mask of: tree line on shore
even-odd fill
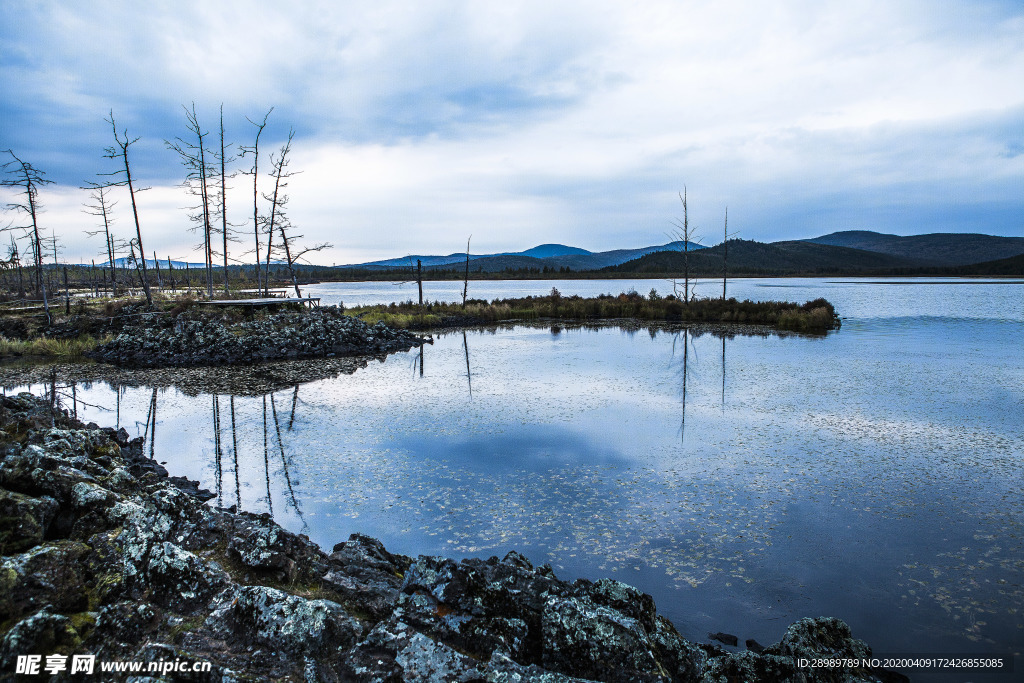
[[[249,287],[264,293],[284,276],[301,298],[299,265],[308,253],[331,247],[327,243],[305,244],[288,217],[288,179],[296,173],[289,168],[294,130],[290,130],[284,144],[268,155],[259,145],[273,107],[259,121],[245,117],[253,127],[251,145],[233,145],[225,140],[223,104],[216,132],[202,128],[194,105],[184,108],[186,134],[163,142],[177,155],[185,171],[181,185],[193,202],[187,209],[192,228],[202,239],[196,247],[204,254],[202,268],[176,267],[169,257],[163,273],[155,250],[148,258],[137,194],[146,190],[133,175],[132,146],[140,140],[118,126],[112,111],[105,120],[110,127],[114,141],[101,155],[112,162],[111,167],[81,185],[90,198],[83,211],[96,219],[96,228],[85,233],[103,240],[99,255],[107,261],[99,266],[70,265],[59,262],[60,236],[42,226],[40,192],[51,183],[44,172],[10,148],[2,153],[9,158],[2,165],[1,187],[9,188],[15,198],[4,207],[13,218],[0,229],[10,237],[6,258],[0,259],[0,287],[22,299],[30,294],[40,300],[49,321],[52,300],[63,284],[65,305],[69,305],[71,284],[98,294],[107,291],[113,296],[138,287],[152,306],[154,284],[159,288],[203,290],[212,299],[216,287],[228,294],[232,288]],[[238,210],[245,219],[236,223],[229,221],[227,206],[228,182],[240,174],[252,178],[252,207]],[[117,191],[125,195],[131,206],[131,229],[128,238],[113,231]],[[251,233],[251,248],[240,247],[243,231]],[[241,168],[234,163],[244,158],[252,164]]]

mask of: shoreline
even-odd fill
[[[560,581],[549,566],[536,567],[514,550],[502,558],[457,560],[441,557],[408,557],[389,553],[379,541],[355,533],[328,554],[305,538],[285,531],[268,516],[207,507],[196,484],[172,477],[142,454],[142,439],[128,440],[127,433],[80,424],[62,413],[52,414],[46,401],[25,394],[0,399],[2,446],[0,497],[6,518],[0,574],[8,599],[0,605],[0,667],[12,672],[14,656],[34,652],[97,655],[97,659],[184,659],[210,662],[216,679],[224,675],[322,680],[574,680],[643,680],[716,681],[739,675],[743,680],[766,681],[806,675],[808,681],[833,680],[838,671],[798,669],[796,658],[869,656],[870,650],[839,619],[803,619],[789,628],[779,644],[732,652],[712,643],[689,643],[658,613],[650,596],[617,581]],[[906,680],[889,672],[850,669],[847,680]]]

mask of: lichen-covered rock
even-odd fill
[[[410,558],[388,552],[380,541],[360,534],[352,534],[347,542],[336,544],[328,560],[328,568],[322,577],[323,584],[341,596],[346,604],[358,605],[360,610],[373,620],[384,619],[391,611],[398,598],[405,574],[411,563]]]
[[[326,568],[322,551],[306,537],[288,533],[266,514],[240,513],[229,517],[232,529],[228,547],[228,553],[246,567],[253,569],[278,581],[288,582],[322,576]]]
[[[210,564],[203,561],[194,554],[166,541],[152,546],[147,559],[145,572],[140,578],[153,597],[155,603],[162,606],[174,608],[176,612],[186,614],[194,612],[196,608],[205,605],[228,581],[227,575]]]
[[[465,655],[445,644],[429,637],[411,627],[395,615],[376,626],[363,641],[346,654],[345,673],[347,678],[358,681],[427,681],[439,683],[453,681],[477,681],[481,679],[483,666],[481,662]]]
[[[89,354],[94,358],[115,364],[142,367],[242,364],[278,359],[312,358],[345,355],[371,355],[406,350],[424,341],[408,331],[389,328],[381,323],[371,326],[359,319],[346,315],[338,307],[325,307],[305,312],[285,312],[230,326],[211,320],[191,319],[181,316],[173,320],[156,318],[140,319],[136,324],[125,327],[117,337]]]
[[[277,589],[261,586],[232,587],[219,595],[204,628],[227,641],[253,642],[294,654],[316,657],[334,656],[355,644],[364,631],[361,623],[349,615],[341,605],[328,600],[318,599],[312,600],[289,594]]]
[[[6,633],[0,643],[0,670],[7,672],[14,671],[17,656],[21,654],[34,653],[71,654],[81,643],[81,638],[68,617],[51,612],[47,607],[37,613],[14,624]]]
[[[88,599],[85,591],[86,579],[83,572],[82,560],[90,550],[85,544],[72,541],[62,540],[50,544],[39,545],[23,553],[2,558],[0,562],[0,618],[20,617],[48,606],[60,612],[73,613],[86,609],[88,605]]]
[[[583,679],[545,670],[535,664],[523,665],[516,662],[500,650],[496,650],[487,664],[483,679],[488,683],[586,683],[586,679]]]
[[[33,497],[0,488],[0,554],[6,555],[20,552],[41,543],[48,528],[57,513],[59,506],[56,500],[49,496]]]
[[[806,658],[817,657],[857,659],[869,658],[872,650],[862,641],[853,638],[849,626],[839,619],[828,617],[804,618],[789,626],[780,642],[771,648],[771,652],[795,658]]]
[[[574,673],[586,678],[610,681],[647,681],[664,680],[667,674],[656,658],[653,645],[648,638],[642,624],[636,619],[611,608],[595,604],[586,598],[568,597],[550,597],[545,605],[542,620],[543,644],[543,664],[546,668],[564,673]]]
[[[803,683],[809,680],[820,680],[797,668],[795,661],[789,658],[772,655],[760,655],[747,651],[736,653],[731,653],[711,659],[708,665],[708,671],[700,678],[701,683],[731,683],[735,681],[771,681],[781,683]]]

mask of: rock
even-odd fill
[[[55,517],[59,506],[54,498],[47,496],[37,498],[0,488],[0,554],[7,555],[17,553],[35,546],[42,541],[50,524]]]
[[[329,569],[322,577],[324,584],[341,596],[348,605],[357,603],[373,620],[381,620],[389,614],[398,599],[404,576],[411,562],[410,558],[389,553],[378,540],[359,534],[352,534],[348,541],[336,545],[328,559]]]
[[[149,590],[156,604],[174,609],[177,613],[189,614],[208,602],[228,581],[227,574],[204,562],[194,554],[166,541],[155,545],[149,551],[145,572],[138,576],[140,584]]]
[[[73,613],[88,609],[88,598],[85,591],[86,579],[82,571],[82,559],[91,551],[87,545],[72,541],[62,540],[46,545],[39,545],[21,554],[5,557],[0,562],[0,606],[0,614],[10,618],[31,613],[48,606],[59,612]]]
[[[367,637],[348,653],[345,665],[347,675],[353,680],[366,681],[425,681],[444,683],[458,681],[480,681],[482,663],[413,629],[395,616],[378,624]]]
[[[292,595],[277,589],[260,586],[231,587],[219,596],[204,627],[229,642],[256,643],[293,654],[317,657],[335,656],[353,645],[363,633],[363,628],[359,621],[350,616],[341,605],[327,600],[311,600]]]
[[[663,681],[663,670],[654,653],[654,648],[640,622],[616,610],[579,598],[550,597],[546,603],[542,618],[543,652],[542,664],[546,669],[598,680]]]
[[[862,641],[853,638],[849,626],[839,619],[827,617],[805,618],[789,626],[780,642],[764,650],[772,654],[778,654],[794,658],[811,658],[815,657],[838,658],[865,658],[871,656],[871,649]]]
[[[372,327],[358,319],[345,315],[339,307],[325,307],[310,311],[281,313],[228,326],[216,320],[188,318],[186,313],[174,319],[147,318],[125,327],[117,337],[89,353],[96,359],[120,365],[142,367],[247,364],[277,359],[321,358],[329,356],[386,353],[408,349],[423,343],[422,339],[404,330],[392,330],[379,323]]]
[[[15,623],[7,632],[0,643],[0,669],[9,672],[14,670],[17,656],[26,653],[69,654],[80,645],[81,640],[70,619],[62,615],[52,613],[47,607],[32,616]]]
[[[722,632],[716,632],[714,633],[709,633],[708,638],[730,646],[738,646],[738,637],[734,635]]]
[[[724,656],[709,659],[707,672],[699,679],[701,683],[732,683],[736,681],[769,681],[781,683],[800,683],[818,680],[814,673],[810,675],[797,668],[795,660],[775,655],[760,655],[747,651],[738,653],[729,653]]]
[[[257,570],[259,574],[273,577],[276,581],[291,582],[296,580],[320,578],[327,569],[322,551],[305,537],[297,536],[286,531],[273,521],[269,515],[245,513],[231,514],[230,521],[233,527],[227,551],[244,566]]]

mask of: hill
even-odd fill
[[[581,248],[558,244],[544,244],[519,252],[511,252],[496,254],[470,254],[471,271],[496,272],[508,269],[541,269],[545,267],[556,270],[567,268],[575,271],[584,270],[595,270],[622,263],[652,252],[682,249],[682,242],[671,242],[667,244],[631,249],[620,249],[601,252],[591,252]],[[425,268],[452,270],[465,263],[466,253],[455,253],[447,255],[414,255],[340,267],[344,268],[374,270],[382,268],[411,268],[419,260]],[[691,242],[690,249],[695,250],[705,247]]]
[[[805,240],[805,242],[858,249],[912,259],[924,265],[959,266],[1002,259],[1024,253],[1024,238],[996,236],[971,233],[935,233],[907,236],[900,236],[869,231],[843,231]]]
[[[923,265],[920,261],[848,247],[819,244],[806,241],[788,241],[769,243],[735,239],[728,242],[728,265],[730,274],[756,276],[858,273],[916,267]],[[626,263],[603,269],[607,272],[647,274],[682,273],[684,257],[680,251],[652,253]],[[722,244],[693,252],[689,256],[691,274],[695,276],[719,276],[722,272],[725,251]]]
[[[1024,253],[1012,257],[963,266],[955,269],[955,274],[960,275],[985,276],[1009,276],[1024,277]]]

